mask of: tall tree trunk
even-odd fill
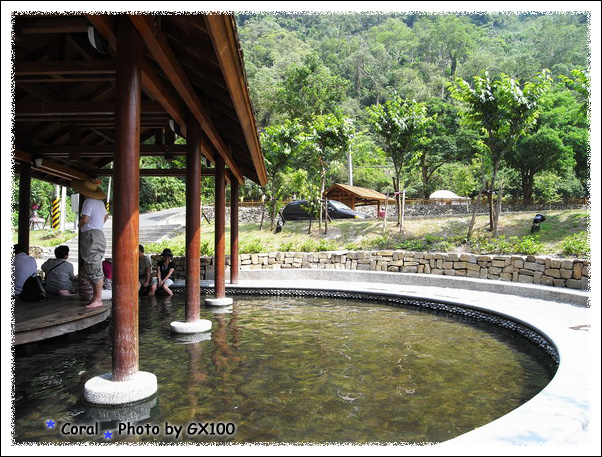
[[[397,226],[400,227],[401,225],[401,206],[400,185],[401,179],[399,175],[399,174],[394,178],[393,179],[393,183],[395,195],[397,211]]]
[[[497,237],[498,235],[498,230],[499,216],[501,212],[503,182],[500,182],[497,198],[495,214],[494,221],[493,233],[493,237]]]
[[[386,235],[386,224],[388,209],[389,198],[389,194],[388,191],[386,195],[385,208],[385,212],[383,220],[383,236]]]
[[[493,230],[494,215],[493,196],[493,190],[490,184],[488,182],[487,197],[489,213],[489,231],[492,232]]]
[[[265,217],[265,198],[262,202],[261,207],[261,216],[259,228],[259,231],[263,230],[262,229]]]
[[[421,160],[421,164],[422,184],[422,197],[425,201],[427,197],[426,192],[427,194],[427,187],[429,179],[428,174],[428,172],[425,161],[425,154],[423,153],[420,160]]]
[[[485,173],[486,172],[482,171],[482,182],[473,210],[467,233],[467,241],[470,240],[473,232],[477,214],[482,198],[482,194],[486,187],[486,182]]]

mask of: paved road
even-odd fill
[[[173,231],[175,226],[185,226],[185,207],[179,207],[160,211],[153,212],[141,213],[139,219],[139,225],[141,232],[149,233],[154,228],[156,232],[155,236],[157,240],[162,237],[161,228],[165,226],[165,233]],[[77,256],[77,237],[65,243],[73,251],[68,260],[74,265],[75,274],[77,274],[78,267]],[[54,257],[54,248],[46,248],[40,259],[36,259],[39,268],[49,258]],[[108,252],[111,248],[111,240],[112,218],[109,218],[103,228],[107,238],[107,242]],[[149,239],[140,242],[146,243],[151,242]],[[72,225],[69,229],[73,229]]]

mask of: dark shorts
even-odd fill
[[[144,286],[142,282],[140,282],[141,286],[140,285],[139,295],[146,295],[150,292],[152,283],[151,282],[148,286]]]

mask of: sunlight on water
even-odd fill
[[[238,296],[230,310],[202,308],[201,317],[214,323],[205,341],[185,344],[170,332],[170,322],[183,319],[185,295],[176,295],[169,299],[147,297],[140,300],[140,370],[156,374],[158,385],[157,397],[130,408],[105,408],[90,406],[83,399],[83,385],[89,378],[111,371],[110,326],[107,322],[82,335],[79,341],[52,343],[34,355],[18,355],[15,359],[15,407],[14,438],[16,442],[208,442],[231,443],[267,442],[286,443],[417,443],[446,441],[504,415],[534,396],[551,380],[555,367],[542,351],[523,338],[491,324],[471,322],[451,316],[406,308],[398,308],[376,303],[330,299]],[[47,424],[48,419],[57,424],[51,429]]]

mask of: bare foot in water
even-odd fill
[[[103,304],[101,300],[95,300],[86,306],[86,308],[95,308],[103,306]]]

